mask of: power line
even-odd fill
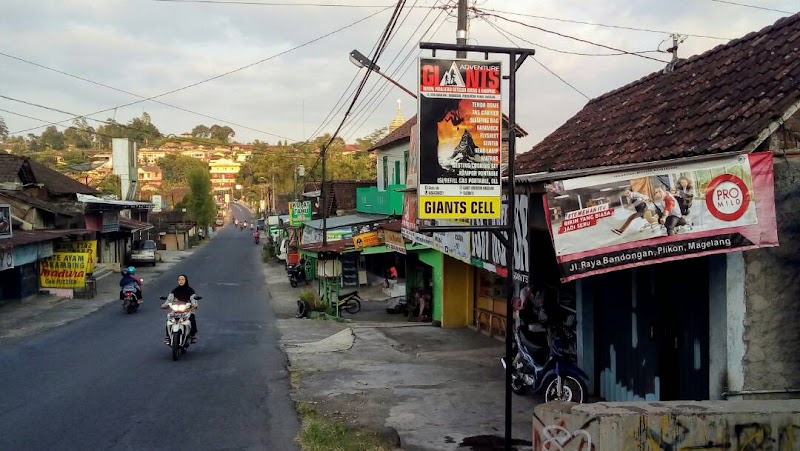
[[[123,89],[108,85],[41,64],[36,62],[12,55],[0,51],[0,55],[12,59],[44,69],[73,78],[80,80],[99,86],[146,100],[150,100],[155,103],[217,121],[230,124],[239,128],[245,129],[285,139],[291,139],[280,135],[266,131],[257,129],[230,121],[187,109],[183,107],[178,106],[154,99],[149,99],[146,97]]]
[[[175,93],[218,79],[257,65],[307,46],[318,41],[352,27],[377,15],[392,7],[388,7],[372,13],[365,17],[332,31],[293,47],[257,61],[234,69],[218,75],[178,88],[156,95],[139,100],[114,107],[75,117],[62,121],[49,124],[54,125],[66,122],[82,117],[86,117],[134,105]],[[14,132],[16,134],[38,129],[44,126],[40,126]]]
[[[591,98],[583,92],[559,75],[542,63],[536,58],[532,57],[533,60],[548,72],[575,91],[588,100],[591,100]],[[515,42],[507,35],[505,31],[498,26],[488,21],[486,21],[488,24],[515,46],[521,47]]]
[[[495,14],[484,13],[485,17],[486,16],[499,18],[503,20],[547,33],[589,44],[595,46],[608,49],[628,55],[630,55],[663,63],[669,63],[666,61],[641,54],[631,52],[603,44],[594,42],[562,33],[550,30]]]
[[[795,12],[788,11],[782,10],[766,7],[758,6],[742,3],[725,0],[710,0],[715,2],[733,5],[750,8],[781,13],[790,14],[795,14]]]
[[[276,2],[239,1],[237,0],[150,0],[157,2],[182,3],[224,4],[256,6],[289,6],[312,7],[330,7],[353,8],[390,8],[395,5],[377,4],[358,4],[336,3],[298,3]],[[421,6],[419,8],[434,8]]]
[[[686,36],[727,41],[733,38],[729,38],[700,34],[680,33],[672,31],[668,31],[634,27],[609,24],[553,17],[506,11],[491,9],[481,9],[473,8],[477,15],[487,12],[534,18],[538,19],[577,24],[624,30],[646,32],[662,34],[681,34]]]

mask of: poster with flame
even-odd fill
[[[418,218],[423,219],[463,219],[499,218],[501,213],[501,151],[502,117],[501,62],[421,58],[419,66],[418,128],[420,133],[417,145],[419,150],[418,165],[419,187]]]

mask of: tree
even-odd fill
[[[169,154],[157,162],[158,166],[162,169],[164,182],[172,183],[178,185],[185,185],[188,179],[188,175],[191,170],[196,168],[203,169],[207,169],[207,165],[203,162],[194,158],[182,155]]]
[[[0,116],[0,142],[5,142],[9,135],[9,131],[7,126],[3,118],[3,117]]]
[[[192,129],[191,134],[193,137],[202,138],[208,138],[210,137],[209,128],[204,125],[201,124],[196,126]]]
[[[42,133],[41,140],[44,146],[56,150],[63,150],[65,147],[65,141],[64,134],[58,130],[55,126],[48,126]]]
[[[100,180],[95,188],[103,194],[118,196],[121,196],[121,184],[120,180],[118,176],[114,174],[108,174]]]
[[[362,138],[356,138],[356,144],[360,150],[366,151],[379,141],[386,136],[387,129],[388,128],[385,127],[376,129],[368,135]]]
[[[210,139],[217,141],[223,144],[229,143],[230,139],[235,136],[235,131],[231,127],[214,124],[208,130]]]
[[[36,152],[40,151],[42,149],[42,145],[39,137],[34,134],[30,133],[26,136],[28,137],[27,144],[27,148],[29,151]]]
[[[95,131],[92,127],[90,127],[84,118],[78,118],[73,121],[73,125],[64,131],[64,135],[67,146],[82,149],[88,149],[92,147]]]
[[[147,145],[163,135],[153,123],[148,113],[144,112],[141,117],[132,119],[127,125],[119,124],[111,118],[107,119],[105,125],[101,126],[97,129],[98,140],[103,148],[110,148],[112,138],[127,138],[142,145]]]
[[[216,216],[216,205],[212,196],[210,175],[207,169],[203,168],[192,168],[187,175],[187,179],[189,190],[186,200],[187,208],[192,219],[202,226],[209,226]]]

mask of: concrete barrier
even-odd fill
[[[550,403],[537,405],[533,418],[533,450],[578,450],[593,451],[662,450],[753,450],[800,451],[800,400],[776,401],[693,401],[579,404],[565,403]]]

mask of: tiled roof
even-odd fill
[[[570,170],[682,158],[694,156],[744,150],[773,121],[786,113],[800,97],[800,14],[780,19],[771,26],[677,63],[671,73],[660,71],[592,100],[578,113],[528,152],[519,155],[516,160],[517,174]]]
[[[399,127],[380,140],[378,142],[368,149],[368,151],[372,151],[378,149],[388,146],[400,141],[405,140],[410,138],[411,129],[417,122],[417,116],[415,115],[412,117]]]
[[[24,193],[25,192],[20,191],[0,190],[0,198],[13,199],[31,206],[54,214],[58,214],[70,216],[74,213],[60,206],[61,205],[55,203],[46,201]],[[0,199],[0,203],[3,203]]]
[[[19,247],[28,244],[39,242],[49,241],[59,239],[69,235],[86,235],[94,232],[86,229],[52,229],[50,230],[38,230],[28,231],[14,230],[10,238],[0,240],[0,249],[9,249],[15,247]]]
[[[0,153],[0,183],[5,182],[19,182],[18,175],[19,171],[23,164],[24,159],[14,155],[8,154]]]
[[[97,190],[89,186],[79,182],[46,166],[31,160],[29,162],[37,183],[44,184],[45,188],[51,193],[56,194],[73,194],[77,193],[86,194],[98,194]]]

